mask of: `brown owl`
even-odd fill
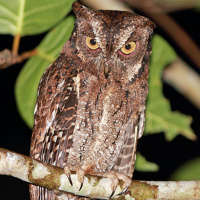
[[[79,179],[84,185],[83,174],[87,173],[95,175],[100,175],[113,178],[117,177],[123,179],[128,186],[133,175],[137,142],[143,133],[145,118],[145,103],[148,92],[148,76],[149,70],[148,66],[151,50],[150,37],[155,26],[149,19],[129,12],[115,11],[95,11],[87,8],[78,3],[74,3],[73,8],[76,18],[75,27],[71,36],[64,46],[59,56],[45,71],[39,85],[37,102],[35,110],[34,126],[33,131],[30,154],[34,158],[41,161],[64,168],[70,182],[70,170],[75,170],[79,175]],[[31,196],[31,200],[55,200],[59,198],[54,192],[37,186],[32,185],[30,190]],[[113,183],[113,194],[116,187]],[[67,199],[73,199],[69,194]]]

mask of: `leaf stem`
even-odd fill
[[[13,54],[18,55],[18,51],[20,42],[21,36],[22,35],[19,34],[15,35],[13,42],[12,51]]]
[[[18,58],[17,62],[19,63],[25,60],[26,59],[27,59],[38,54],[38,53],[37,49],[32,49],[34,50],[27,51],[18,56]]]

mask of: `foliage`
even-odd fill
[[[190,129],[191,118],[184,115],[178,112],[171,112],[170,105],[168,101],[164,96],[162,90],[162,83],[161,78],[163,69],[174,60],[177,56],[172,48],[164,39],[157,35],[155,35],[152,42],[153,46],[153,52],[151,58],[150,68],[149,87],[149,92],[147,104],[145,132],[153,134],[156,133],[164,132],[167,140],[171,140],[175,138],[179,133],[186,137],[190,139],[194,139],[196,138],[191,128]]]
[[[33,113],[36,101],[37,95],[37,88],[42,75],[47,67],[51,63],[55,60],[62,48],[65,43],[69,37],[73,29],[74,23],[74,16],[69,16],[61,23],[58,26],[48,33],[41,43],[36,47],[38,54],[29,59],[26,63],[18,76],[15,88],[15,93],[17,105],[20,113],[22,117],[29,127],[32,127],[33,123]]]
[[[140,153],[137,153],[136,159],[136,163],[135,168],[137,171],[146,172],[153,172],[158,171],[159,168],[157,164],[147,161]]]
[[[178,168],[174,171],[170,178],[170,180],[178,180],[182,181],[193,180],[200,180],[200,159],[199,157],[189,161]]]
[[[71,5],[74,0],[36,0],[9,0],[9,4],[7,0],[0,0],[0,33],[6,34],[10,34],[14,36],[18,34],[22,36],[38,34],[46,31],[57,23],[67,14],[68,14],[71,9]]]

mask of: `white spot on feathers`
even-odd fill
[[[134,74],[130,74],[132,73],[128,74],[129,81],[131,81],[133,77],[133,75],[138,74],[138,72],[141,67],[141,62],[136,63],[133,67],[134,67]]]
[[[34,116],[37,110],[37,103],[34,110]]]
[[[52,115],[53,120],[54,119],[56,114],[55,110],[53,110]]]
[[[110,95],[109,93],[104,99],[103,104],[103,112],[102,117],[99,128],[100,132],[104,131],[102,130],[102,126],[106,125],[107,121],[109,106],[109,101],[108,103]]]
[[[76,89],[77,95],[78,100],[79,98],[80,84],[80,76],[78,73],[77,77],[75,77],[73,78]]]
[[[63,133],[63,131],[59,131],[58,136],[60,139],[62,137]]]
[[[57,140],[57,135],[55,135],[52,140],[54,142],[58,141]]]
[[[144,109],[145,109],[144,107],[140,115],[139,126],[138,139],[139,137],[140,139],[143,134],[143,132],[145,120]]]
[[[63,85],[65,81],[64,79],[62,82],[58,84],[58,86],[60,89]]]

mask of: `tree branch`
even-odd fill
[[[72,193],[76,195],[85,196],[92,198],[99,198],[108,199],[112,192],[111,187],[111,180],[107,178],[97,176],[85,175],[83,187],[79,192],[80,184],[77,178],[77,176],[73,171],[71,177],[73,182],[73,186],[71,186],[66,175],[64,174],[64,170],[61,168],[37,161],[27,156],[22,155],[2,148],[0,148],[0,174],[12,176],[20,179],[24,181],[50,189],[63,191]],[[200,181],[190,181],[168,182],[144,181],[133,181],[128,191],[124,194],[117,197],[117,195],[124,190],[122,181],[120,181],[118,186],[114,195],[115,199],[131,199],[129,200],[138,199],[142,200],[149,199],[169,199],[173,200],[184,199],[200,199]]]
[[[4,49],[4,50],[0,52],[0,69],[4,69],[10,66],[15,64],[20,63],[26,59],[27,59],[38,54],[37,49],[34,49],[29,51],[23,52],[23,53],[19,55],[14,52],[14,53],[11,51],[7,49]]]
[[[200,75],[189,66],[184,61],[179,58],[178,58],[166,68],[164,69],[163,74],[163,81],[170,85],[180,93],[184,96],[200,110]]]

